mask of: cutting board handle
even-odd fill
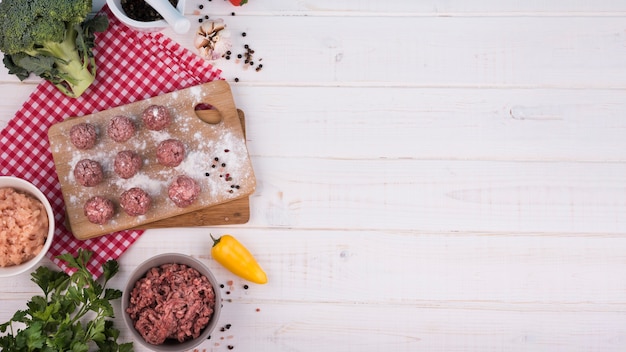
[[[222,116],[220,112],[213,105],[202,103],[195,106],[194,108],[194,112],[198,118],[207,123],[212,124],[216,124],[222,121]]]

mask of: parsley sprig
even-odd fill
[[[95,347],[101,352],[132,352],[132,343],[118,344],[119,330],[115,328],[113,323],[114,311],[110,301],[118,299],[122,296],[122,291],[106,287],[107,283],[119,271],[119,264],[114,260],[109,260],[103,266],[104,271],[102,284],[95,280],[87,268],[87,264],[92,255],[91,251],[80,249],[75,257],[68,253],[58,256],[58,258],[65,261],[69,267],[76,270],[70,275],[41,266],[31,273],[31,281],[35,282],[43,291],[43,295],[34,296],[27,303],[28,309],[17,311],[9,321],[0,325],[0,332],[4,334],[0,338],[0,350],[7,352],[19,351],[34,352],[70,351],[75,352],[86,352]]]

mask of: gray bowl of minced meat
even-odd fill
[[[215,278],[207,266],[200,261],[188,255],[176,253],[165,253],[153,257],[143,262],[131,273],[122,295],[122,313],[124,321],[136,341],[146,348],[159,352],[192,350],[206,340],[217,325],[221,309],[221,297],[219,287]]]
[[[0,176],[0,278],[18,275],[33,269],[44,258],[50,247],[53,240],[55,228],[54,215],[49,200],[35,185],[21,178],[10,176]]]

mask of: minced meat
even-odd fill
[[[150,344],[159,345],[170,339],[181,342],[197,338],[208,324],[213,313],[216,302],[214,290],[207,277],[203,275],[195,269],[182,264],[166,264],[150,269],[145,276],[136,282],[129,296],[129,305],[126,312],[134,322],[135,328],[144,339]]]
[[[35,257],[43,248],[48,235],[49,221],[54,221],[49,219],[44,205],[37,199],[33,196],[29,194],[10,187],[0,188],[0,267],[6,267],[21,264]]]

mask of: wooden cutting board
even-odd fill
[[[56,168],[64,198],[69,226],[77,239],[86,239],[130,228],[149,228],[151,223],[204,210],[246,198],[255,191],[256,181],[248,153],[242,126],[228,83],[224,81],[215,81],[89,115],[68,119],[51,127],[48,134]],[[191,176],[202,187],[199,197],[190,207],[178,208],[167,197],[167,186],[179,174]],[[141,187],[151,195],[152,205],[145,215],[135,217],[127,215],[119,206],[119,194],[132,187]],[[94,195],[104,196],[112,200],[117,208],[113,219],[104,225],[91,224],[83,214],[84,202]],[[184,161],[177,167],[161,166],[156,160],[156,147],[160,141],[171,138],[178,139],[185,144],[186,152]],[[85,158],[98,161],[104,169],[105,180],[94,187],[84,187],[78,184],[73,175],[73,169],[77,162]],[[127,180],[118,177],[113,170],[113,161],[117,152],[131,149],[142,155],[143,163],[140,173]],[[149,105],[161,105],[167,107],[173,117],[172,123],[165,131],[148,131],[141,122],[141,114]],[[97,126],[98,140],[96,146],[89,150],[79,150],[70,142],[69,131],[73,125],[86,121]],[[106,128],[109,120],[116,115],[123,115],[132,119],[137,127],[137,134],[127,142],[118,143],[107,137]],[[209,105],[213,108],[204,115],[202,121],[194,109],[199,105]],[[196,223],[183,226],[195,225],[201,221],[207,223],[202,213],[187,216]],[[169,222],[170,226],[181,226],[179,221]]]

